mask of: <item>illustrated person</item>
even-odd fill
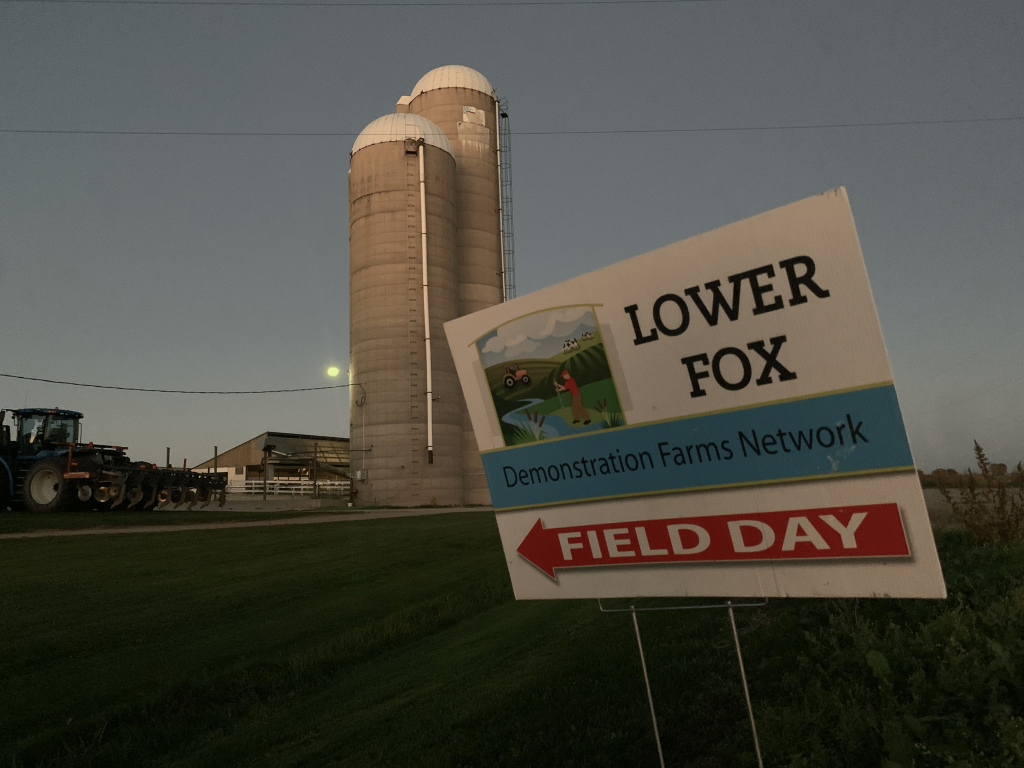
[[[554,382],[554,386],[557,392],[567,391],[571,394],[572,413],[574,419],[572,423],[577,425],[582,418],[584,426],[592,423],[588,413],[584,407],[578,385],[567,370],[563,370],[560,374],[564,383]]]

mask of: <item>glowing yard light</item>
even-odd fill
[[[327,370],[327,375],[333,378],[338,376],[341,370],[336,366],[330,366]]]

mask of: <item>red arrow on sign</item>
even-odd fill
[[[539,518],[517,549],[519,554],[554,580],[555,569],[635,564],[883,557],[905,557],[911,555],[897,503],[882,504],[799,510],[677,518],[552,528],[545,528]]]

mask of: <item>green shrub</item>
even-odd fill
[[[995,472],[980,445],[975,440],[974,449],[980,475],[968,469],[966,474],[958,477],[955,488],[958,492],[955,497],[945,484],[940,481],[940,489],[944,499],[951,505],[954,514],[971,534],[983,542],[994,543],[1024,540],[1024,487],[1020,482],[1024,474],[1024,467],[1020,462],[1007,483],[1004,464],[1002,473]]]
[[[1022,546],[1017,544],[980,547],[964,533],[945,534],[942,548],[950,593],[949,600],[875,600],[831,601],[806,607],[814,619],[798,650],[777,675],[769,702],[758,711],[758,725],[766,755],[774,766],[793,768],[852,768],[871,765],[886,768],[937,768],[941,766],[1001,768],[1024,765],[1024,683],[1020,674],[1024,658],[1024,586],[1020,586]],[[824,622],[814,614],[828,613]]]

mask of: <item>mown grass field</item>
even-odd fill
[[[512,598],[492,513],[474,512],[412,518],[273,528],[0,541],[0,766],[657,766],[657,760],[630,615],[599,613],[596,602],[516,603]],[[1019,673],[1024,661],[1024,546],[980,547],[961,533],[938,536],[951,597],[946,601],[781,601],[737,613],[766,762],[773,766],[1014,766],[1024,764],[1024,692]],[[727,617],[719,610],[640,614],[667,763],[672,766],[749,766],[755,763]]]
[[[247,522],[286,519],[313,515],[332,514],[340,515],[358,513],[366,508],[348,508],[344,502],[339,502],[337,507],[314,508],[294,511],[281,510],[243,511],[234,510],[224,511],[212,505],[204,509],[174,509],[169,507],[162,510],[134,511],[130,510],[110,511],[76,511],[42,515],[21,510],[12,512],[0,512],[0,535],[45,530],[80,530],[94,528],[119,528],[133,526],[193,525],[208,523],[233,522]]]

